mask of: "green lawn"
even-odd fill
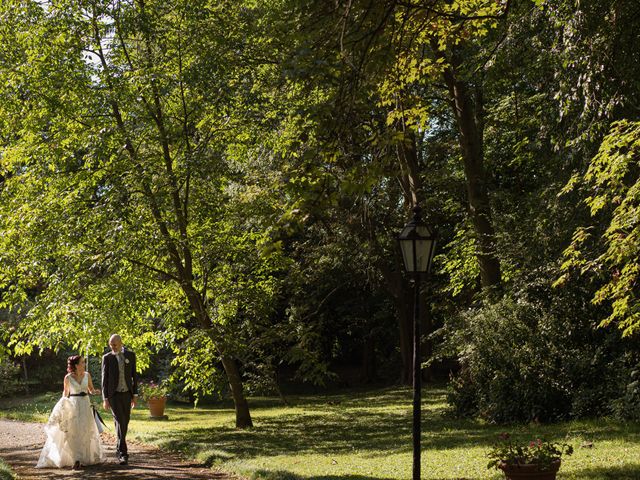
[[[220,469],[257,479],[276,480],[320,479],[333,480],[381,480],[411,478],[411,391],[406,388],[390,388],[373,391],[352,391],[340,394],[291,397],[292,406],[286,407],[271,398],[254,398],[250,400],[255,428],[243,431],[233,428],[234,415],[229,405],[194,409],[178,406],[168,408],[169,421],[162,422],[148,419],[148,413],[143,407],[134,411],[129,432],[134,438],[180,452]],[[487,425],[480,421],[451,419],[447,414],[444,389],[430,389],[424,391],[422,463],[424,479],[501,479],[502,475],[486,469],[486,453],[499,432],[508,431],[524,439],[543,438],[571,443],[576,449],[575,454],[564,462],[558,479],[623,480],[640,479],[640,425],[604,419],[568,422],[545,426],[533,425],[508,427]],[[0,405],[0,415],[43,421],[51,405],[59,394]],[[581,448],[585,442],[593,442],[593,448]]]

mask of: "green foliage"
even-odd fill
[[[197,397],[223,394],[227,387],[219,360],[222,351],[238,361],[250,391],[276,391],[280,368],[296,367],[297,378],[318,384],[335,379],[336,364],[358,365],[369,351],[388,372],[399,364],[396,308],[401,311],[409,283],[399,273],[394,238],[416,196],[441,234],[430,290],[431,321],[455,340],[445,354],[461,359],[464,369],[454,381],[457,409],[496,419],[554,418],[615,411],[628,417],[637,403],[637,386],[630,377],[636,357],[631,347],[614,332],[592,332],[595,317],[620,326],[626,340],[638,327],[638,137],[638,18],[636,1],[492,0],[409,2],[357,0],[346,2],[152,0],[132,3],[56,1],[0,4],[0,307],[11,308],[11,321],[0,321],[0,354],[66,349],[98,356],[115,330],[137,354],[142,369],[150,364],[152,350],[172,351],[172,381]],[[479,304],[479,240],[473,222],[451,95],[442,76],[450,68],[469,93],[485,169],[496,244],[506,299],[495,306]],[[546,288],[558,257],[569,242],[559,291]],[[572,193],[556,197],[573,172],[591,160],[587,173],[574,176]],[[573,276],[573,271],[594,273],[589,284]],[[594,218],[574,207],[581,195]],[[455,334],[450,320],[467,310]],[[523,294],[522,282],[543,293]],[[598,306],[583,305],[594,296]]]
[[[0,397],[12,396],[18,392],[23,390],[23,384],[22,386],[19,378],[20,370],[19,366],[15,365],[10,358],[0,357]]]
[[[640,303],[638,285],[640,278],[640,224],[638,220],[640,213],[640,122],[620,121],[613,124],[610,132],[601,144],[598,154],[592,160],[582,180],[587,196],[584,201],[590,209],[592,217],[603,218],[605,228],[600,241],[592,237],[600,231],[593,231],[594,227],[576,229],[571,244],[565,251],[564,275],[557,281],[557,285],[563,284],[574,270],[583,274],[589,272],[595,273],[605,278],[605,282],[595,294],[594,303],[611,305],[611,314],[601,322],[601,326],[616,324],[625,336],[634,334],[640,327]],[[572,183],[567,186],[567,190],[574,187]]]
[[[14,480],[17,478],[15,474],[9,466],[0,458],[0,480]]]
[[[389,108],[386,120],[387,125],[409,125],[426,129],[431,125],[432,99],[421,95],[420,89],[439,81],[450,60],[447,56],[451,48],[469,41],[477,41],[487,35],[489,31],[497,26],[498,20],[506,8],[506,1],[471,0],[462,2],[439,1],[427,7],[416,4],[400,4],[386,12],[390,17],[387,27],[389,31],[387,35],[392,46],[390,50],[393,61],[383,70],[379,85],[380,105]]]
[[[450,399],[456,412],[461,415],[477,415],[495,422],[530,421],[553,421],[559,419],[613,413],[615,400],[623,398],[631,373],[638,360],[632,344],[622,341],[616,332],[594,332],[592,319],[596,313],[594,308],[587,303],[588,291],[566,290],[551,295],[549,286],[539,283],[536,288],[533,284],[513,297],[507,296],[496,304],[484,306],[463,316],[463,323],[449,326],[454,344],[458,350],[462,368],[452,381]]]
[[[631,367],[631,371],[623,395],[619,398],[614,400],[612,404],[614,414],[620,418],[626,418],[637,421],[640,419],[640,369],[636,363],[636,367]]]
[[[139,393],[141,397],[144,401],[148,401],[149,399],[153,399],[162,398],[167,396],[170,390],[169,385],[164,381],[157,383],[152,381],[150,382],[141,382],[139,385]]]
[[[8,20],[2,60],[0,97],[5,100],[2,131],[15,132],[2,139],[0,161],[1,188],[0,193],[0,302],[23,316],[9,343],[15,353],[31,353],[35,347],[58,350],[67,345],[80,352],[101,353],[111,332],[119,332],[128,346],[137,352],[141,368],[148,366],[150,349],[174,348],[178,372],[192,389],[217,390],[221,386],[204,384],[214,376],[192,371],[190,335],[208,337],[194,358],[207,357],[212,364],[221,350],[240,358],[250,333],[243,329],[248,323],[269,319],[280,288],[277,275],[284,263],[282,252],[269,249],[270,237],[261,226],[261,216],[273,214],[260,192],[244,181],[250,160],[238,146],[255,128],[245,115],[259,104],[252,91],[251,79],[268,73],[268,69],[254,70],[261,55],[250,39],[260,28],[260,10],[250,1],[247,5],[173,1],[125,4],[96,1],[80,4],[72,2],[25,6],[2,5],[0,12]]]
[[[477,246],[470,231],[466,225],[460,225],[456,232],[454,237],[446,246],[448,250],[444,255],[442,271],[450,277],[446,288],[454,297],[466,290],[473,290],[477,279],[479,275],[479,268],[475,254]]]

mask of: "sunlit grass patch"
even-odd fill
[[[57,401],[61,398],[62,392],[49,392],[24,398],[22,397],[15,397],[0,399],[0,417],[15,420],[31,422],[46,422],[53,407]]]

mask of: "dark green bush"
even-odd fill
[[[20,368],[9,359],[0,357],[0,397],[4,397],[13,395],[24,388],[20,381]]]
[[[640,363],[638,363],[635,368],[631,371],[629,381],[625,388],[623,395],[613,402],[613,410],[617,417],[638,421],[640,420]]]
[[[462,315],[455,325],[449,325],[450,339],[457,350],[461,369],[451,380],[449,400],[456,414],[463,416],[477,415],[493,422],[534,421],[549,421],[614,413],[626,417],[638,415],[640,389],[630,376],[638,357],[631,341],[622,338],[617,330],[596,329],[598,314],[582,292],[550,290],[539,285],[528,285],[527,289]]]

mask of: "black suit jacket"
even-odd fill
[[[108,399],[112,398],[116,391],[118,385],[119,373],[118,361],[114,352],[109,352],[102,357],[102,395],[103,399]],[[136,357],[134,352],[124,350],[125,366],[125,380],[131,394],[138,395],[137,384]]]

